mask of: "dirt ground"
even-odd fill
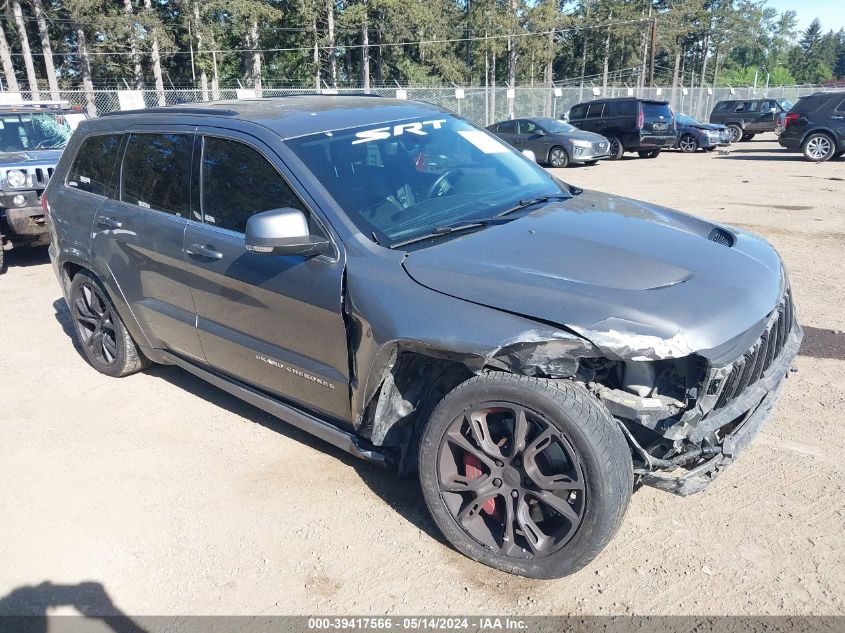
[[[402,480],[329,447],[177,369],[160,366],[126,379],[110,379],[91,370],[72,345],[69,315],[44,250],[7,252],[9,266],[0,288],[0,612],[102,612],[114,609],[130,614],[845,614],[845,253],[845,160],[814,166],[780,150],[771,137],[737,145],[727,154],[673,155],[557,170],[560,177],[579,186],[640,198],[762,233],[780,250],[788,266],[806,341],[773,419],[739,461],[703,493],[685,500],[647,488],[635,494],[621,531],[596,561],[574,576],[554,581],[531,581],[496,572],[464,558],[444,543],[427,514],[415,480]]]

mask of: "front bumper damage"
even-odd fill
[[[721,410],[705,417],[689,431],[686,439],[694,445],[700,445],[704,447],[686,454],[695,461],[691,468],[683,468],[683,458],[674,470],[666,468],[665,460],[654,459],[637,441],[623,422],[618,421],[635,454],[635,473],[643,484],[682,496],[687,496],[703,490],[728,466],[734,462],[743,449],[750,444],[770,418],[781,388],[789,373],[803,338],[803,333],[796,321],[779,357],[762,377]],[[719,437],[719,442],[706,445],[701,443],[715,435]],[[730,430],[720,434],[723,429]]]

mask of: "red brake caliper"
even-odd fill
[[[480,461],[474,456],[468,453],[464,453],[463,462],[465,469],[465,476],[469,479],[475,479],[479,477],[483,474]],[[489,515],[493,515],[496,509],[495,504],[495,498],[491,498],[483,504],[482,511]]]

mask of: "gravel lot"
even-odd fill
[[[806,341],[773,419],[741,459],[704,493],[684,500],[646,488],[635,495],[620,533],[595,562],[574,576],[556,581],[523,580],[477,565],[446,546],[428,517],[415,480],[402,480],[329,447],[177,369],[160,366],[126,379],[110,379],[91,370],[71,344],[69,315],[44,250],[9,252],[7,273],[0,277],[0,562],[0,612],[107,612],[114,608],[129,614],[610,614],[845,614],[845,230],[845,160],[814,166],[780,150],[771,136],[734,146],[729,154],[663,154],[655,160],[632,159],[556,171],[575,185],[643,199],[749,229],[765,236],[779,249],[788,265]]]

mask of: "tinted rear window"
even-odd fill
[[[652,119],[662,117],[666,119],[671,119],[672,113],[668,104],[663,104],[643,102],[643,113],[645,118]]]
[[[123,135],[115,134],[113,135],[98,135],[89,137],[83,141],[68,174],[67,185],[76,189],[103,196],[110,196],[113,186],[113,179],[115,166],[118,161],[118,153]]]
[[[608,102],[606,116],[637,116],[638,111],[637,106],[637,102],[633,101],[622,101],[618,102]]]
[[[829,98],[827,95],[815,95],[813,96],[802,97],[793,108],[795,111],[809,113],[817,110],[828,102]]]
[[[733,101],[724,101],[718,103],[714,109],[715,112],[725,111],[729,110],[735,102]]]
[[[191,167],[194,139],[192,134],[132,134],[129,139],[122,168],[121,200],[132,204],[173,214],[182,217],[188,217],[190,205],[191,175]]]
[[[587,118],[599,118],[602,116],[604,108],[604,104],[605,103],[601,102],[589,104],[587,112]]]

